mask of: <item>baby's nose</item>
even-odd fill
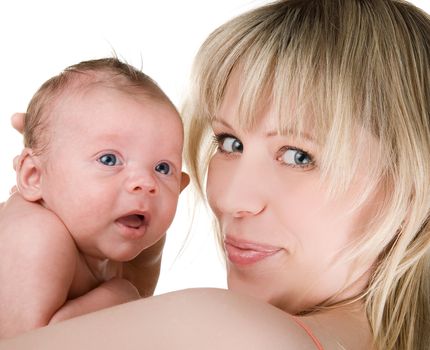
[[[128,192],[137,194],[141,193],[145,193],[149,194],[154,195],[158,193],[158,189],[157,182],[153,174],[144,174],[136,175],[128,179],[127,185],[126,185]]]

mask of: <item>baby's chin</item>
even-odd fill
[[[123,243],[119,245],[114,246],[103,249],[98,254],[100,259],[107,259],[116,262],[126,262],[130,261],[134,259],[151,244],[139,244],[136,242],[126,242],[128,243]]]
[[[127,262],[131,261],[137,257],[147,248],[146,244],[143,248],[136,250],[137,249],[124,250],[123,252],[119,252],[111,255],[110,259],[114,261],[121,262]]]

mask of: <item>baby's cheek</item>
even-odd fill
[[[158,216],[158,222],[162,230],[166,230],[171,224],[174,218],[177,211],[178,201],[178,194],[171,193],[167,194],[166,192],[165,196],[165,200],[161,201],[161,205],[157,208]]]

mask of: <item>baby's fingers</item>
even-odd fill
[[[15,156],[13,160],[13,168],[16,172],[17,168],[19,162],[20,156],[18,155],[19,156]]]
[[[24,121],[25,113],[14,113],[11,118],[11,123],[12,125],[18,132],[23,133],[24,129]]]

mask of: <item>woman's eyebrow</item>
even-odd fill
[[[317,145],[319,144],[313,136],[308,133],[304,132],[300,132],[298,133],[293,130],[289,129],[284,129],[280,131],[279,132],[275,130],[267,132],[266,135],[267,137],[282,136],[292,136],[298,138],[300,138]]]
[[[298,133],[291,129],[283,129],[279,131],[275,130],[268,131],[266,134],[266,137],[285,136],[292,136],[297,138],[301,138],[307,141],[316,145],[320,145],[319,144],[316,140],[311,134],[304,132],[300,132]],[[221,124],[232,130],[234,130],[234,129],[229,123],[222,119],[216,118],[212,119],[212,123],[216,122],[217,123]]]
[[[212,119],[212,123],[217,122],[215,123],[219,123],[231,129],[233,129],[233,127],[228,123],[222,119],[216,118],[216,117]]]

